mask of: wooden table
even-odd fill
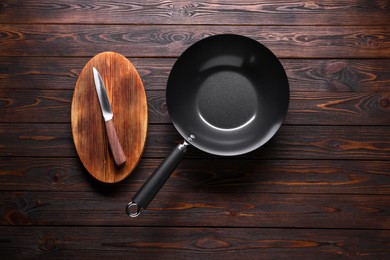
[[[2,0],[0,7],[0,258],[100,258],[107,257],[141,259],[281,259],[342,259],[351,258],[390,259],[390,14],[388,1],[349,0],[345,1],[221,1],[94,1]],[[205,37],[222,33],[234,33],[249,36],[266,45],[279,57],[288,74],[291,90],[291,102],[288,115],[280,131],[267,145],[249,154],[233,158],[220,158],[192,149],[148,208],[138,219],[130,219],[124,212],[125,205],[168,153],[181,139],[170,122],[165,103],[165,88],[170,69],[177,58],[187,47]],[[147,93],[149,112],[148,140],[141,162],[134,173],[123,182],[113,185],[104,185],[93,180],[80,163],[73,144],[70,122],[70,106],[75,83],[84,64],[94,55],[103,51],[119,52],[131,60],[142,77]]]

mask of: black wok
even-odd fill
[[[166,99],[168,111],[174,126],[184,139],[183,143],[177,146],[136,194],[126,208],[126,212],[132,217],[138,216],[141,209],[145,209],[177,166],[189,145],[211,154],[226,156],[240,155],[255,150],[271,139],[280,127],[288,110],[289,98],[289,89],[288,80],[282,65],[274,54],[259,42],[246,37],[237,35],[224,34],[209,37],[202,40],[189,47],[179,58],[174,65],[169,76],[166,93]]]

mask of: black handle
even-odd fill
[[[152,175],[147,181],[134,196],[131,202],[127,205],[126,210],[127,214],[131,217],[137,217],[140,213],[140,209],[146,209],[149,204],[176,168],[185,154],[187,145],[189,143],[185,142],[177,146],[173,150],[168,156],[155,171]],[[131,207],[136,207],[136,212],[131,212]]]

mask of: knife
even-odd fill
[[[95,85],[101,109],[105,123],[106,132],[108,137],[110,149],[113,156],[115,162],[117,166],[123,165],[127,160],[121,145],[118,138],[113,122],[113,114],[109,100],[107,94],[103,81],[97,69],[93,67],[93,72]]]

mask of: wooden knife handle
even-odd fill
[[[108,120],[110,121],[105,121],[107,136],[108,136],[109,144],[114,160],[117,166],[120,166],[124,164],[127,160],[126,156],[119,141],[113,122],[113,120]]]

